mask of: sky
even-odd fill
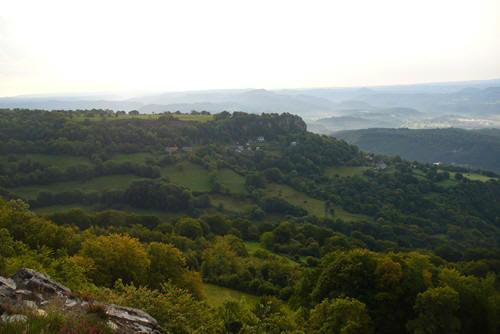
[[[1,0],[0,8],[0,96],[63,93],[173,91],[211,89],[256,88],[272,89],[283,88],[366,86],[500,78],[500,0],[361,0],[327,1],[262,0],[241,1],[237,0],[127,1],[100,0],[45,1]]]

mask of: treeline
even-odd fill
[[[104,162],[99,159],[95,159],[84,164],[77,164],[63,168],[57,166],[44,164],[25,158],[16,159],[15,156],[5,162],[0,164],[0,186],[7,187],[17,187],[27,185],[42,185],[59,182],[76,181],[85,181],[96,177],[110,175],[133,175],[146,178],[159,178],[161,175],[160,167],[156,165],[142,163],[106,161]]]
[[[110,207],[124,205],[129,205],[133,207],[144,209],[151,209],[169,212],[187,212],[192,209],[199,208],[206,208],[210,206],[210,201],[207,195],[202,195],[194,196],[189,190],[167,182],[151,180],[134,181],[124,190],[106,190],[99,192],[85,192],[78,190],[66,191],[54,193],[43,191],[39,193],[36,199],[28,201],[34,208],[55,205],[79,204],[86,205],[99,205],[105,207]]]
[[[261,136],[272,140],[292,134],[305,133],[306,125],[300,117],[289,114],[265,114],[261,116],[239,112],[229,113],[221,113],[215,116],[213,121],[203,122],[182,121],[169,115],[146,118],[137,117],[123,119],[104,118],[92,121],[86,111],[73,111],[11,110],[0,110],[0,150],[1,154],[20,153],[66,154],[85,156],[108,153],[128,153],[146,151],[162,151],[166,146],[173,145],[181,146],[198,144],[247,142]]]
[[[346,140],[364,150],[378,154],[397,155],[405,159],[429,163],[440,162],[500,172],[500,145],[498,140],[500,133],[499,129],[470,130],[450,128],[442,129],[370,129],[343,131],[336,133],[335,137]]]

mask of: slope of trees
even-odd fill
[[[467,130],[450,128],[448,129],[370,129],[343,131],[334,134],[335,138],[343,139],[369,152],[388,155],[398,155],[405,159],[429,163],[440,162],[465,166],[478,169],[500,172],[500,130],[496,129],[474,130]]]

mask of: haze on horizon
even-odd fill
[[[228,0],[202,1],[182,1],[129,3],[125,1],[76,1],[72,2],[46,1],[6,1],[0,8],[0,53],[0,96],[31,94],[137,91],[169,91],[232,88],[283,88],[384,85],[500,78],[500,1],[482,0],[403,1],[399,0],[363,1],[232,1]]]

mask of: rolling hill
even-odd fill
[[[277,90],[255,89],[229,89],[198,91],[166,92],[130,95],[104,94],[56,95],[43,95],[8,97],[0,97],[0,108],[21,108],[63,110],[85,109],[138,110],[144,113],[158,113],[168,111],[190,112],[194,110],[200,111],[204,110],[214,113],[224,111],[243,111],[253,113],[279,113],[286,112],[299,115],[306,120],[312,129],[326,134],[335,131],[364,128],[385,127],[431,128],[446,127],[477,128],[500,127],[500,80],[477,81],[373,87],[333,88],[312,88]],[[334,124],[332,127],[328,119],[333,117]],[[403,116],[404,111],[412,111]]]
[[[358,146],[363,150],[379,154],[398,155],[405,159],[431,163],[438,162],[500,172],[500,129],[467,130],[454,128],[442,129],[382,129],[369,129],[338,132],[332,135]]]

